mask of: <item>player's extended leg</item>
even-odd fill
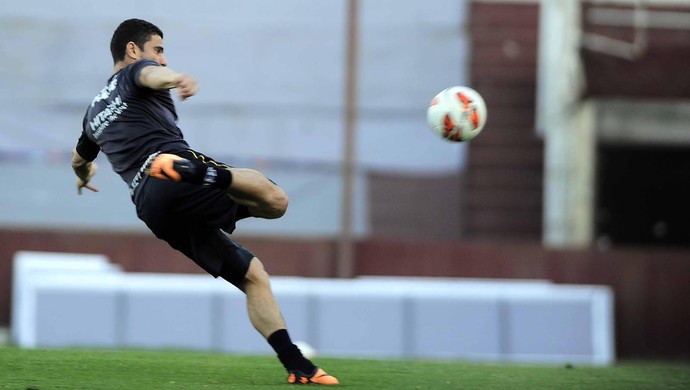
[[[270,285],[268,275],[264,269],[263,264],[256,257],[251,260],[244,282],[240,285],[240,289],[246,294],[247,300],[247,308],[250,320],[255,329],[266,339],[273,333],[280,329],[284,329],[286,326],[278,305],[274,298]]]
[[[183,181],[201,185],[209,185],[226,191],[235,202],[246,207],[252,216],[269,219],[280,218],[287,211],[288,199],[287,194],[277,185],[260,172],[252,169],[229,167],[223,164],[214,163],[215,165],[196,160],[192,161],[173,154],[162,153],[157,155],[151,162],[146,171],[148,175],[161,179],[170,179],[176,181]]]
[[[221,277],[241,290],[246,294],[248,312],[251,323],[276,351],[279,359],[288,372],[288,383],[338,384],[338,380],[327,374],[303,356],[300,350],[291,340],[278,305],[273,295],[268,275],[260,261],[250,251],[233,241],[225,232],[233,227],[238,206],[223,191],[215,190],[211,191],[191,185],[178,184],[165,180],[150,180],[141,187],[134,197],[138,215],[156,236],[187,256],[214,277]],[[243,178],[245,171],[237,175]]]
[[[272,292],[268,275],[259,259],[254,257],[251,261],[244,280],[239,286],[241,290],[245,292],[247,300],[247,308],[250,320],[257,331],[266,339],[276,352],[280,361],[289,373],[288,382],[295,384],[306,384],[310,383],[332,385],[340,383],[336,378],[328,374],[322,369],[316,366],[302,355],[301,351],[294,345],[286,329],[285,323],[277,303]]]

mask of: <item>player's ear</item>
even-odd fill
[[[127,43],[125,53],[126,57],[128,57],[132,59],[137,60],[140,58],[140,50],[136,43],[132,41],[131,41]]]

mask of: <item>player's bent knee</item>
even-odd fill
[[[282,217],[286,213],[288,205],[288,198],[286,193],[282,189],[278,189],[271,196],[267,203],[266,211],[267,217],[273,219]]]
[[[288,205],[288,199],[287,194],[279,187],[275,186],[264,193],[257,204],[250,208],[250,211],[253,216],[269,219],[274,219],[282,217],[286,212]]]

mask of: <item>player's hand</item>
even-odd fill
[[[189,76],[185,74],[181,74],[176,78],[177,84],[177,91],[179,96],[181,100],[185,100],[190,97],[195,95],[198,90],[198,86],[196,80]]]
[[[97,170],[97,166],[94,162],[90,163],[90,168],[88,173],[86,177],[82,178],[78,177],[76,182],[78,195],[82,195],[82,189],[85,188],[94,192],[100,191],[94,186],[90,182],[91,178],[96,174]]]
[[[81,181],[79,178],[77,181],[78,194],[81,195],[82,193],[82,188],[85,188],[90,190],[94,192],[99,192],[98,188],[88,183],[81,182]]]

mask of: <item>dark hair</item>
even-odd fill
[[[163,39],[163,33],[158,27],[151,23],[140,19],[129,19],[122,22],[115,30],[111,39],[110,48],[114,63],[124,59],[126,47],[128,42],[134,42],[142,51],[146,42],[150,39],[152,35],[158,35]]]

